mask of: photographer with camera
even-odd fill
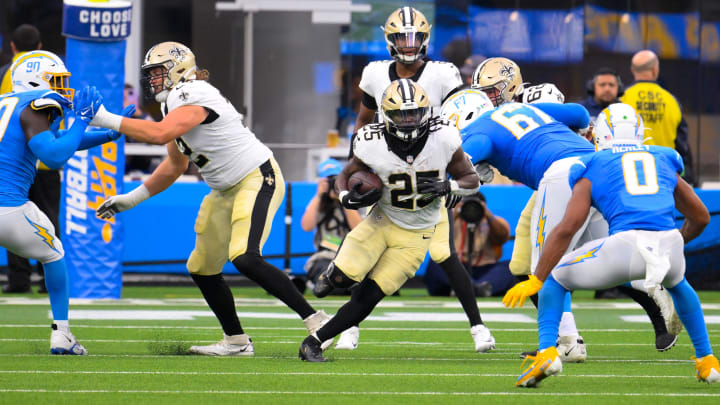
[[[316,195],[310,201],[301,219],[301,226],[304,231],[309,232],[315,230],[314,243],[316,253],[309,258],[304,267],[306,271],[309,282],[314,285],[316,279],[328,266],[335,255],[343,239],[348,232],[361,222],[362,218],[357,210],[349,210],[342,207],[334,187],[336,176],[341,172],[343,165],[338,161],[331,158],[320,163],[318,167],[318,183]]]
[[[504,219],[495,215],[488,209],[484,195],[480,192],[463,198],[454,211],[454,227],[455,245],[461,260],[470,274],[473,282],[475,292],[477,297],[500,296],[515,284],[516,280],[509,271],[508,262],[497,262],[502,255],[502,246],[509,239],[510,229],[508,222]],[[450,296],[451,289],[446,276],[436,263],[430,261],[425,276],[425,284],[431,296]]]

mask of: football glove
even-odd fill
[[[97,208],[96,213],[97,216],[103,219],[109,219],[119,212],[128,210],[134,207],[143,201],[150,197],[150,193],[144,185],[142,185],[128,193],[112,196],[106,200]]]
[[[418,178],[417,187],[417,192],[426,196],[422,199],[425,201],[431,201],[436,198],[450,194],[451,190],[451,184],[449,180],[444,180],[437,178],[420,177],[422,178]]]
[[[345,190],[340,193],[339,196],[341,203],[345,208],[354,210],[374,204],[381,198],[382,194],[381,190],[374,188],[364,193],[360,193],[359,190],[362,184],[358,183],[349,191]]]
[[[102,96],[94,86],[86,86],[75,95],[73,102],[73,108],[76,118],[88,124],[92,121],[96,113],[99,109],[103,102]]]
[[[514,306],[522,307],[527,298],[538,293],[538,291],[543,287],[543,282],[533,275],[530,275],[528,280],[518,283],[506,292],[502,302],[506,307],[511,308],[516,307]]]
[[[494,178],[494,172],[492,168],[489,163],[483,161],[475,165],[475,170],[479,177],[480,183],[481,185],[490,183]]]
[[[447,196],[445,203],[445,207],[448,208],[452,209],[453,208],[462,200],[462,196],[460,195],[452,194],[452,193]]]

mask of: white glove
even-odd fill
[[[143,201],[150,197],[150,193],[144,184],[129,192],[129,193],[112,196],[106,200],[97,208],[96,213],[97,216],[103,219],[109,219],[119,212],[128,210],[134,207]]]
[[[484,161],[482,161],[475,165],[475,170],[479,177],[481,185],[490,183],[494,178],[494,172],[490,164]]]

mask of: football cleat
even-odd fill
[[[523,364],[528,360],[533,360],[533,362],[521,375],[517,380],[515,385],[519,387],[534,387],[542,380],[549,376],[557,374],[562,371],[562,363],[556,347],[549,347],[537,353],[537,356],[530,356],[529,354]]]
[[[672,298],[666,289],[661,286],[660,288],[655,290],[653,294],[649,294],[658,306],[665,321],[666,328],[669,333],[676,336],[679,335],[683,328],[682,322],[677,314]]]
[[[587,356],[586,351],[586,346],[581,336],[574,335],[576,336],[560,336],[557,342],[557,350],[563,363],[581,363],[585,361]]]
[[[711,354],[699,359],[695,358],[696,364],[696,374],[698,381],[703,382],[707,382],[708,384],[720,382],[720,364],[715,356]]]
[[[254,356],[254,350],[252,341],[247,334],[229,336],[227,335],[219,342],[211,345],[203,346],[192,346],[188,349],[191,354],[195,354],[213,356]]]
[[[339,339],[334,348],[340,350],[354,350],[357,348],[359,340],[359,327],[355,326],[349,328],[342,332]]]
[[[50,343],[50,350],[52,355],[87,355],[88,353],[86,349],[81,345],[77,341],[73,334],[69,332],[58,330],[57,324],[52,324],[52,329]]]
[[[535,357],[537,354],[537,350],[533,351],[521,352],[520,357],[521,359],[525,359],[529,356]]]
[[[327,271],[320,274],[314,284],[312,291],[314,295],[318,298],[323,298],[333,291],[334,287],[330,282],[328,278],[329,276]]]
[[[299,358],[304,361],[313,362],[325,362],[328,360],[323,357],[321,345],[319,340],[314,336],[310,335],[303,341],[300,347],[299,352]]]
[[[479,324],[471,327],[470,331],[475,344],[475,351],[479,353],[486,353],[495,348],[495,340],[490,331],[484,324]]]
[[[328,315],[322,310],[320,310],[304,319],[303,321],[310,335],[314,334],[328,322],[332,317]],[[321,346],[322,350],[326,350],[332,344],[334,337],[323,342]]]
[[[666,351],[672,348],[677,342],[678,336],[671,334],[666,332],[660,335],[656,336],[656,347],[657,351],[662,352]]]

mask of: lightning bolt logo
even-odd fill
[[[25,218],[31,226],[37,230],[35,234],[42,238],[43,242],[45,242],[49,247],[55,251],[57,251],[53,245],[54,236],[50,233],[49,233],[48,229],[40,225],[33,222],[26,216]]]
[[[604,242],[599,245],[589,250],[585,253],[581,255],[577,256],[571,260],[556,267],[562,267],[571,265],[583,262],[590,259],[598,257],[595,255],[600,249],[603,246]]]
[[[538,247],[541,255],[544,245],[546,220],[547,218],[544,212],[545,198],[546,194],[544,192],[543,196],[537,229],[536,247]]]

